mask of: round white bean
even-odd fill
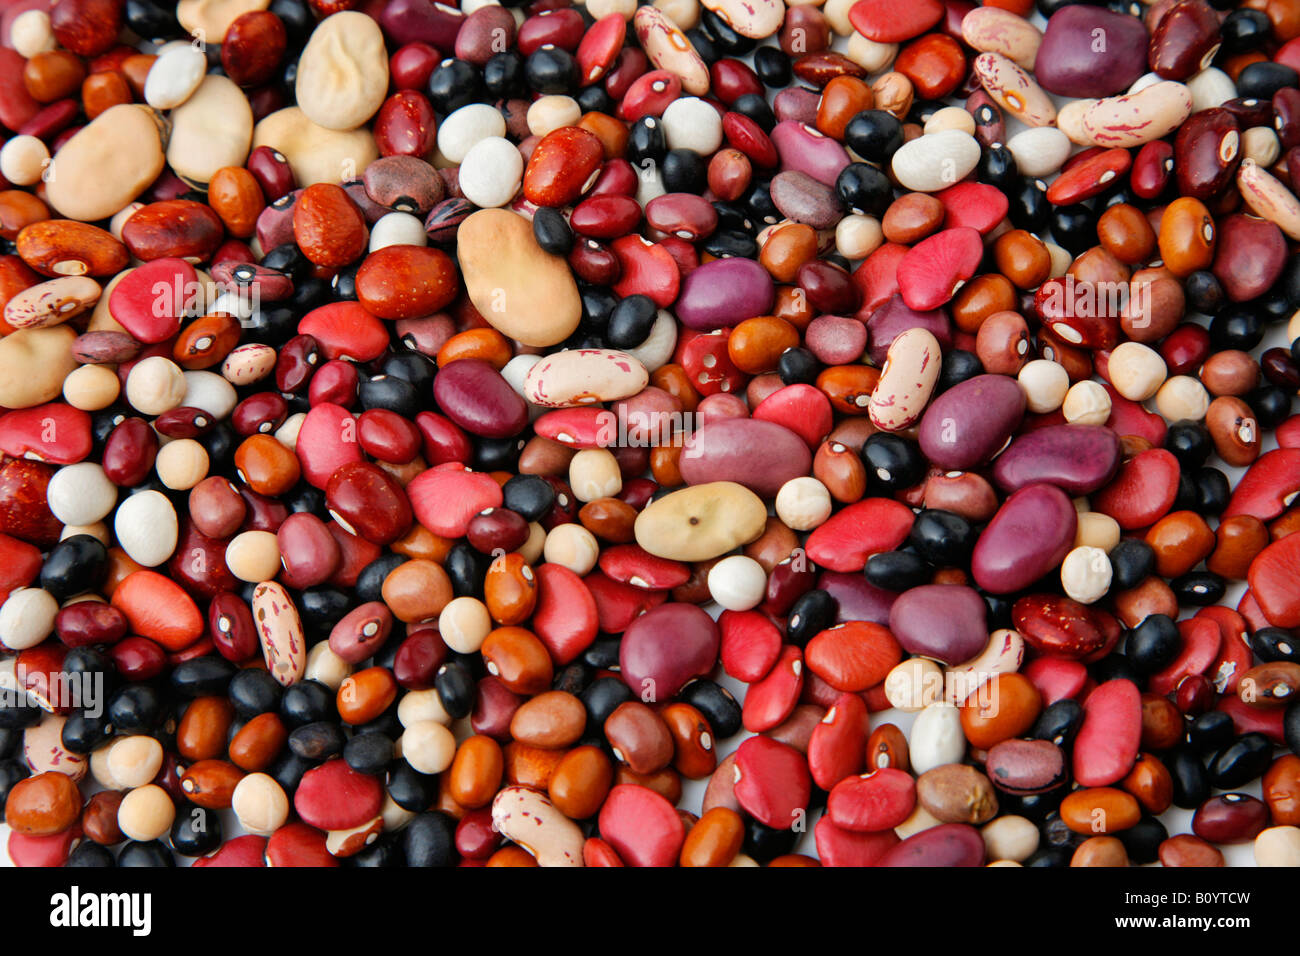
[[[740,611],[752,609],[762,601],[766,590],[767,576],[761,564],[746,555],[733,555],[718,561],[708,572],[707,583],[710,594],[717,603],[729,610]]]

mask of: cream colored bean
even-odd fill
[[[831,497],[825,485],[815,477],[805,476],[787,481],[779,490],[775,500],[775,508],[777,515],[787,526],[796,531],[812,530],[826,521],[832,509]]]
[[[1092,99],[1079,99],[1067,102],[1058,112],[1056,124],[1057,128],[1066,135],[1071,142],[1078,145],[1089,146],[1093,145],[1090,137],[1084,127],[1084,118],[1087,113],[1100,100]]]
[[[225,556],[227,567],[240,580],[250,583],[256,583],[273,579],[280,569],[281,559],[277,536],[272,532],[252,530],[238,534],[227,545]]]
[[[161,447],[157,455],[155,468],[161,482],[171,490],[187,490],[192,488],[207,476],[209,468],[209,457],[205,448],[197,440],[185,438],[171,441]]]
[[[91,753],[89,760],[90,773],[95,782],[106,789],[124,789],[114,779],[108,769],[107,759],[113,745],[112,741],[101,746]]]
[[[126,397],[129,404],[143,414],[151,416],[160,415],[181,405],[186,393],[186,381],[181,369],[173,362],[163,356],[151,356],[137,362],[131,369],[126,381]]]
[[[40,53],[54,50],[57,46],[48,12],[42,9],[32,9],[23,12],[14,18],[10,26],[9,43],[24,58],[29,59]]]
[[[13,295],[4,306],[3,315],[6,322],[16,329],[46,328],[59,325],[93,308],[101,296],[101,288],[95,280],[85,276],[62,276],[32,286]]]
[[[444,608],[439,617],[438,630],[444,642],[454,651],[465,654],[477,653],[493,626],[491,616],[483,602],[471,596],[463,596],[452,599]]]
[[[111,545],[111,537],[106,524],[101,521],[95,523],[80,525],[65,525],[60,533],[60,540],[77,535],[85,534],[95,538],[103,543],[106,547]]]
[[[1166,379],[1167,368],[1159,353],[1147,346],[1136,342],[1122,342],[1112,351],[1108,368],[1109,377],[1114,388],[1124,397],[1132,401],[1142,402],[1154,396]]]
[[[38,645],[53,632],[54,619],[59,610],[58,602],[50,593],[40,588],[28,587],[18,589],[10,593],[0,608],[0,643],[8,650],[21,651]]]
[[[465,162],[460,166],[459,185],[466,198],[485,209],[498,208],[508,204],[517,192],[524,170],[523,158],[514,144],[502,137],[488,137],[475,144],[468,153]]]
[[[860,260],[869,255],[883,244],[883,232],[879,221],[873,217],[855,214],[847,216],[837,224],[835,232],[836,247],[838,252],[847,259]]]
[[[903,839],[939,825],[943,822],[935,817],[918,802],[913,811],[903,823],[894,828],[896,835]]]
[[[1046,126],[1026,129],[1009,138],[1006,145],[1012,154],[1022,175],[1030,177],[1046,177],[1058,171],[1070,155],[1072,144],[1068,136],[1057,127]],[[986,10],[997,8],[978,8]]]
[[[399,701],[397,715],[400,723],[405,729],[425,721],[432,721],[449,727],[453,720],[445,710],[435,688],[421,691],[409,691]]]
[[[626,20],[631,20],[636,10],[636,0],[590,0],[585,6],[589,13],[596,19],[616,12]],[[682,29],[689,29],[687,26]]]
[[[542,559],[547,533],[544,527],[539,522],[530,522],[529,527],[529,537],[517,551],[529,565],[535,565]]]
[[[351,665],[331,650],[327,641],[319,641],[308,652],[304,675],[304,679],[318,681],[336,692],[352,670]]]
[[[525,117],[531,134],[541,137],[559,128],[576,125],[582,114],[581,108],[575,99],[567,95],[551,94],[540,97],[529,106]]]
[[[207,67],[206,57],[203,52],[188,44],[172,44],[162,50],[150,69],[144,86],[144,100],[152,107],[159,110],[169,110],[180,106],[193,94],[203,80]]]
[[[168,832],[175,818],[175,808],[170,796],[163,788],[155,784],[148,784],[127,792],[118,809],[118,827],[129,839],[146,842],[158,839]]]
[[[451,164],[461,163],[475,143],[489,137],[502,137],[507,135],[505,119],[501,112],[488,104],[475,103],[463,106],[451,112],[439,126],[437,134],[437,146],[439,151]],[[574,123],[580,116],[579,112],[574,118]]]
[[[203,370],[193,370],[182,373],[187,387],[182,405],[200,409],[210,414],[215,420],[223,420],[229,417],[238,401],[238,396],[233,386],[219,374]]]
[[[906,143],[896,151],[891,161],[891,167],[896,178],[905,188],[920,192],[936,192],[953,185],[970,173],[978,162],[981,152],[979,143],[973,136],[960,130],[950,129],[919,137]]]
[[[252,110],[242,90],[224,75],[208,74],[183,104],[170,113],[171,132],[167,148],[167,163],[180,178],[197,187],[204,187],[218,169],[228,166],[242,166],[248,155],[254,127]]]
[[[854,29],[848,17],[848,11],[858,0],[827,0],[822,7],[822,11],[835,34],[841,37],[860,36]],[[890,55],[886,62],[892,62],[894,56]],[[883,46],[893,44],[879,44]]]
[[[579,524],[572,522],[555,526],[546,536],[543,555],[547,562],[562,565],[580,576],[585,576],[594,567],[599,554],[599,544],[591,532]]]
[[[385,793],[384,801],[381,811],[381,817],[383,821],[384,832],[393,832],[405,825],[416,816],[415,812],[400,807],[389,794]]]
[[[767,576],[761,564],[746,555],[731,555],[716,563],[709,571],[707,578],[708,589],[714,601],[727,610],[740,611],[750,610],[761,602],[766,590]]]
[[[393,212],[384,215],[372,226],[368,250],[374,252],[380,249],[396,245],[408,245],[423,246],[427,245],[428,238],[420,219],[406,212]]]
[[[929,117],[924,126],[924,133],[933,133],[941,131],[954,129],[974,135],[976,128],[973,115],[964,108],[954,106],[939,109]]]
[[[113,517],[113,534],[121,548],[135,562],[147,567],[156,567],[172,556],[178,536],[175,508],[165,495],[153,489],[146,492],[137,492],[118,505]]]
[[[326,17],[317,24],[299,58],[296,85],[296,101],[307,117],[320,126],[341,131],[354,130],[368,121],[383,103],[388,87],[388,58],[381,29],[374,18],[358,11],[345,10]]]
[[[1075,548],[1086,546],[1099,549],[1108,554],[1120,541],[1121,531],[1115,519],[1102,513],[1091,511],[1080,511],[1077,515],[1077,528],[1074,543]]]
[[[297,183],[301,187],[321,182],[336,184],[359,176],[379,155],[372,132],[366,127],[345,131],[330,129],[312,122],[301,109],[295,106],[277,111],[259,121],[253,131],[252,148],[265,145],[282,153],[290,165]]]
[[[909,736],[909,753],[913,773],[919,775],[935,767],[960,761],[967,747],[957,707],[950,703],[943,701],[927,705],[915,718]]]
[[[186,32],[207,43],[219,43],[234,20],[244,13],[265,10],[270,4],[270,0],[180,0],[175,6],[176,17]]]
[[[1068,374],[1060,364],[1046,359],[1037,359],[1029,362],[1022,368],[1018,376],[1018,381],[1026,396],[1026,403],[1030,412],[1041,414],[1050,413],[1061,407],[1070,386]]]
[[[76,369],[64,380],[63,391],[64,400],[70,405],[81,410],[91,412],[101,410],[111,405],[118,398],[120,391],[120,379],[110,367],[101,365],[86,365]]]
[[[1008,815],[996,818],[981,828],[981,834],[985,842],[987,858],[991,860],[1005,863],[1012,862],[1019,863],[1024,861],[1037,850],[1040,838],[1038,828],[1026,817],[1015,815]]]
[[[119,104],[103,112],[63,144],[54,157],[53,173],[47,184],[46,196],[51,206],[66,217],[91,222],[109,218],[138,197],[158,176],[165,164],[159,129],[152,110],[133,104]]]
[[[1248,128],[1242,135],[1242,150],[1243,156],[1264,167],[1270,167],[1280,158],[1281,147],[1277,137],[1272,129],[1263,126]]]
[[[927,330],[919,327],[906,330],[897,336],[890,345],[878,384],[872,394],[868,408],[869,417],[876,427],[885,431],[899,431],[912,425],[919,419],[933,393],[941,362],[941,351],[937,339]]]
[[[297,438],[306,416],[305,412],[300,412],[288,417],[282,426],[273,433],[273,437],[291,451],[296,449]]]
[[[449,729],[435,720],[422,720],[407,726],[400,739],[402,756],[415,770],[427,774],[439,774],[450,766],[456,750],[456,740]]]
[[[50,153],[44,142],[36,137],[29,135],[18,135],[8,140],[0,150],[0,174],[15,185],[28,186],[39,182],[50,160]]]
[[[1073,261],[1073,255],[1061,246],[1053,242],[1048,241],[1044,243],[1048,251],[1051,262],[1051,278],[1060,278],[1066,275]]]
[[[671,19],[682,30],[690,30],[698,26],[701,16],[701,7],[698,0],[654,0],[653,5]],[[635,13],[634,6],[628,14],[624,17],[628,19]]]
[[[1089,425],[1104,425],[1109,418],[1112,410],[1112,402],[1109,394],[1100,383],[1090,380],[1074,383],[1069,389],[1061,405],[1062,413],[1067,423]]]
[[[1292,825],[1282,825],[1264,829],[1257,835],[1254,845],[1254,855],[1257,865],[1261,867],[1300,867],[1300,828]]]
[[[63,381],[78,365],[69,352],[76,335],[75,330],[65,325],[17,330],[0,338],[0,406],[10,410],[28,408],[51,401],[61,393]]]
[[[579,451],[570,462],[568,480],[578,501],[588,502],[604,497],[615,497],[622,491],[622,479],[618,461],[608,449],[592,448]]]
[[[1064,590],[1070,598],[1083,604],[1093,604],[1106,594],[1111,584],[1113,570],[1106,552],[1099,548],[1088,546],[1074,547],[1062,562],[1060,575]]]
[[[891,706],[908,713],[918,712],[931,704],[942,700],[944,692],[944,676],[942,668],[934,661],[927,658],[914,657],[904,661],[895,666],[885,678],[885,695]]]
[[[241,779],[234,789],[231,800],[231,808],[242,827],[253,834],[268,836],[283,826],[288,818],[290,808],[288,798],[280,784],[267,773],[250,773]]]
[[[492,813],[493,828],[532,854],[541,866],[583,866],[582,850],[585,837],[577,825],[559,812],[543,793],[520,786],[508,786],[499,792],[493,800]]]
[[[1192,113],[1199,112],[1208,109],[1221,107],[1224,103],[1237,96],[1235,83],[1229,75],[1214,66],[1202,70],[1187,80],[1187,86],[1192,99]]]
[[[131,789],[144,786],[156,777],[164,761],[164,752],[160,743],[153,737],[141,734],[120,738],[111,743],[107,756],[107,763],[110,775],[120,788]]]
[[[1183,420],[1200,421],[1204,419],[1210,402],[1209,394],[1197,377],[1185,375],[1170,377],[1160,388],[1155,397],[1156,408],[1168,423]]]
[[[848,31],[849,39],[844,51],[846,56],[871,74],[877,73],[885,69],[894,61],[899,49],[898,44],[877,42],[869,39],[853,30],[850,23]],[[835,0],[831,1],[838,6]]]
[[[112,511],[117,499],[117,489],[108,478],[99,464],[92,462],[79,462],[59,469],[50,479],[46,492],[47,503],[53,515],[65,524],[90,524],[102,520]]]

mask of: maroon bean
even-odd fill
[[[208,632],[217,650],[223,657],[236,663],[240,663],[249,659],[259,652],[260,645],[257,631],[249,604],[233,592],[222,592],[214,596],[209,606],[208,617]]]
[[[993,480],[1005,491],[1014,492],[1029,485],[1041,482],[1056,486],[1072,496],[1088,495],[1111,479],[1120,463],[1120,443],[1115,433],[1104,426],[1066,424],[1036,429],[1015,438],[995,461],[992,472]]]
[[[740,258],[718,259],[699,267],[683,280],[680,294],[675,307],[678,318],[688,327],[703,331],[732,326],[746,319],[769,313],[774,302],[775,290],[771,276],[754,260]]]
[[[948,823],[929,828],[909,837],[882,855],[875,865],[884,867],[905,866],[979,867],[983,865],[985,858],[985,846],[979,830],[967,824]]]
[[[152,470],[159,446],[158,438],[146,422],[139,418],[127,418],[118,424],[109,435],[105,445],[101,461],[105,474],[113,483],[121,487],[132,487],[143,482]]]
[[[889,626],[901,646],[911,654],[932,658],[944,664],[955,665],[974,658],[988,643],[988,630],[985,619],[986,611],[983,599],[973,588],[960,585],[935,584],[911,588],[894,600],[889,613]]]
[[[716,623],[701,609],[692,605],[667,603],[647,612],[636,619],[624,634],[620,649],[621,678],[637,695],[652,694],[650,699],[664,701],[674,696],[690,679],[708,674],[717,658],[720,638]]]
[[[441,410],[460,427],[473,434],[488,438],[504,438],[517,434],[528,421],[528,410],[524,400],[491,364],[481,359],[461,359],[450,364],[439,372],[434,381],[434,396]]]
[[[1031,484],[1012,494],[1003,504],[978,539],[971,560],[972,575],[979,586],[993,593],[1004,594],[1026,587],[1059,565],[1073,545],[1077,524],[1077,515],[1069,498],[1059,488],[1044,484]]]
[[[1210,842],[1220,844],[1234,844],[1250,842],[1268,825],[1270,817],[1267,804],[1252,796],[1240,793],[1229,793],[1209,798],[1196,809],[1192,821],[1192,828],[1195,835]]]
[[[1005,375],[979,375],[960,383],[938,396],[925,411],[919,426],[920,447],[930,461],[938,467],[950,470],[965,470],[985,464],[1001,451],[1022,420],[1026,405],[1025,393],[1015,381]]]
[[[1147,67],[1147,32],[1139,20],[1100,7],[1059,8],[1049,19],[1035,64],[1035,78],[1046,91],[1070,97],[1100,97],[1118,93],[1132,84]],[[1105,36],[1104,49],[1097,49],[1096,36]]]
[[[54,618],[54,629],[60,640],[69,648],[91,645],[107,645],[115,643],[127,635],[128,625],[126,617],[118,608],[106,603],[94,601],[83,601],[63,607]]]

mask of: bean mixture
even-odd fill
[[[11,0],[0,15],[0,645],[0,785],[11,860],[20,866],[581,866],[1220,866],[1235,843],[1262,865],[1300,866],[1300,414],[1300,6],[1293,1],[811,0],[463,0]],[[1170,808],[1190,811],[1190,832],[1169,832]]]

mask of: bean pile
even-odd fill
[[[531,0],[309,0],[14,0],[0,19],[0,596],[0,796],[16,865],[231,866],[1224,865],[1220,845],[1251,844],[1259,865],[1300,865],[1300,430],[1300,6],[1293,1],[820,0]],[[684,781],[708,781],[699,815],[681,807]],[[1167,832],[1170,807],[1192,810],[1190,834]]]

